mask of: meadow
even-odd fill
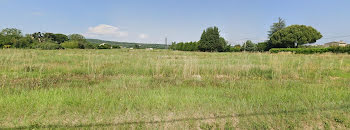
[[[308,55],[284,53],[273,54],[267,53],[218,53],[188,52],[164,50],[130,50],[126,49],[110,50],[78,50],[72,49],[60,50],[2,49],[0,55],[0,128],[106,128],[129,129],[350,129],[350,54],[333,54],[329,53]]]

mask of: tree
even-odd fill
[[[303,25],[293,25],[274,33],[271,37],[270,39],[270,43],[273,48],[294,48],[299,46],[300,45],[311,43],[315,43],[315,42],[323,37],[320,32],[313,28],[314,27]]]
[[[0,33],[0,34],[6,37],[7,36],[9,36],[15,38],[21,38],[22,37],[22,33],[21,30],[14,28],[7,28],[3,29]]]
[[[55,37],[55,34],[51,33],[45,33],[43,34],[44,40],[45,41],[54,41]]]
[[[86,41],[85,37],[79,34],[72,34],[68,36],[69,40],[76,41]]]
[[[4,36],[0,34],[0,48],[1,48],[5,45],[3,44],[4,42]]]
[[[32,38],[38,41],[39,42],[43,42],[44,36],[41,32],[36,32],[32,34],[31,33]]]
[[[69,40],[68,36],[67,36],[63,34],[54,34],[54,38],[53,41],[58,42],[56,43],[60,44],[64,42]]]
[[[85,48],[89,49],[93,49],[96,47],[94,46],[87,41],[84,36],[83,36],[79,34],[72,34],[68,36],[69,40],[70,41],[74,41],[78,42],[79,48],[81,49],[85,49]]]
[[[230,51],[230,47],[232,46],[228,45],[228,42],[222,37],[220,37],[219,42],[219,43],[216,47],[218,52],[229,52]]]
[[[70,49],[80,48],[79,42],[77,41],[67,41],[61,44],[61,45],[63,48]]]
[[[285,28],[286,26],[285,20],[280,17],[279,18],[279,19],[277,23],[272,23],[274,24],[270,27],[270,31],[268,31],[269,35],[268,33],[269,38],[276,32]]]
[[[134,47],[134,49],[140,49],[140,46],[142,45],[135,44]]]
[[[0,40],[0,46],[4,46],[7,45],[9,47],[13,47],[12,45],[17,43],[19,39],[23,37],[22,34],[21,30],[20,30],[13,28],[7,28],[3,29],[0,33],[1,36],[2,34],[2,38]]]
[[[102,44],[97,47],[99,49],[111,49],[113,47],[111,45],[107,44]]]
[[[18,48],[27,48],[31,47],[31,46],[33,42],[33,40],[30,36],[26,35],[26,36],[19,39],[18,40],[17,42],[13,44],[13,47]]]
[[[249,40],[247,41],[243,44],[243,45],[241,49],[243,50],[241,51],[256,51],[257,49],[256,44]]]
[[[256,47],[257,51],[262,52],[270,50],[268,48],[268,42],[261,42],[257,44]]]
[[[220,33],[218,27],[210,27],[203,31],[201,38],[199,42],[198,49],[201,51],[205,52],[224,51],[226,46],[227,46],[227,42],[222,38],[220,37]]]

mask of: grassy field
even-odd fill
[[[0,51],[0,128],[34,128],[38,127],[53,128],[57,127],[74,128],[106,128],[129,129],[350,129],[350,55],[344,54],[317,54],[313,55],[252,53],[216,53],[184,52],[161,50],[54,50],[50,51],[40,50],[24,50],[6,49]]]

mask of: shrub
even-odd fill
[[[187,51],[198,51],[198,42],[187,42],[183,43],[185,42],[182,42],[178,43],[174,43],[169,47],[174,50]]]
[[[102,44],[97,47],[99,49],[111,49],[112,46],[108,44]]]
[[[115,49],[119,49],[122,48],[118,45],[112,45],[112,48]]]
[[[322,48],[276,48],[270,49],[270,53],[288,52],[291,52],[297,54],[307,54],[324,53],[328,52],[339,53],[349,53],[350,55],[350,47],[341,47],[337,46],[339,47]]]
[[[247,41],[242,45],[241,50],[242,51],[251,51],[249,52],[257,51],[257,44],[253,43],[253,42],[249,40]]]
[[[241,52],[241,48],[239,47],[231,47],[230,50],[230,52]]]
[[[41,43],[37,43],[36,46],[35,44],[33,48],[36,48],[45,50],[49,50],[62,49],[62,47],[58,44],[50,42],[45,42]]]
[[[79,42],[77,41],[68,41],[64,42],[60,45],[63,47],[67,49],[71,49],[80,48],[79,46]]]

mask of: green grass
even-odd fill
[[[344,54],[321,54],[309,55],[254,53],[210,53],[157,50],[150,51],[144,50],[36,50],[6,49],[0,51],[0,128],[35,128],[40,127],[53,128],[60,127],[139,129],[350,129],[350,55]]]

